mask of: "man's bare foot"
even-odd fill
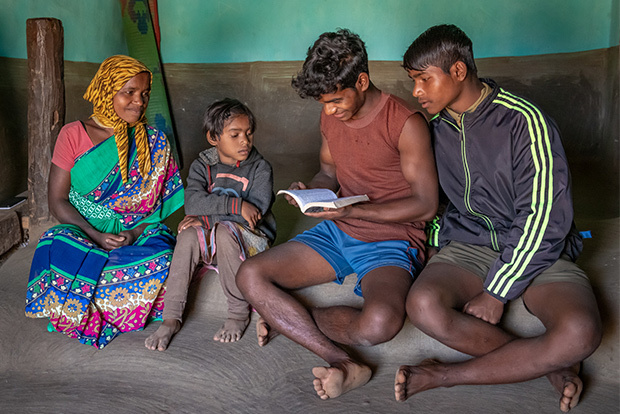
[[[329,367],[316,367],[311,370],[315,378],[313,382],[316,393],[322,399],[335,398],[351,390],[359,387],[367,383],[371,377],[372,371],[368,366],[357,363],[351,360],[347,360],[341,363],[333,364]]]
[[[414,394],[440,386],[434,380],[433,371],[440,366],[438,361],[432,359],[428,359],[423,361],[417,366],[404,365],[399,368],[395,377],[395,399],[402,402]]]
[[[568,412],[578,404],[581,393],[583,389],[583,383],[579,376],[580,364],[573,365],[574,366],[553,372],[546,376],[552,385],[561,395],[559,403],[560,409],[563,412]]]
[[[217,331],[213,338],[214,341],[218,341],[224,343],[235,342],[239,340],[242,336],[249,323],[249,317],[245,319],[238,319],[228,318],[225,322],[223,326]]]
[[[269,343],[272,339],[278,335],[279,333],[273,329],[271,327],[263,318],[259,316],[259,318],[256,324],[256,329],[258,344],[260,347],[264,346]]]
[[[145,340],[145,345],[148,349],[162,351],[166,350],[173,335],[174,335],[180,330],[181,326],[180,320],[172,319],[167,319],[163,321],[161,326],[151,335]]]

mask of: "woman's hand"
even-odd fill
[[[129,243],[126,243],[127,236],[122,234],[122,232],[117,235],[110,233],[102,233],[94,230],[89,232],[89,236],[97,245],[103,249],[108,251],[119,248]]]
[[[130,230],[125,230],[120,232],[119,235],[125,237],[124,241],[122,241],[120,247],[128,245],[132,245],[141,235],[149,224],[145,223],[138,226]]]
[[[111,233],[102,233],[90,228],[87,233],[92,240],[102,248],[108,251],[133,244],[140,236],[148,225],[147,223],[138,226],[130,230],[122,230],[118,235]]]
[[[241,214],[244,219],[248,222],[250,229],[254,230],[256,223],[263,217],[259,209],[251,203],[247,202],[248,201],[243,200],[241,208]]]
[[[118,235],[111,233],[102,233],[95,230],[89,231],[89,236],[102,248],[109,251],[115,249],[125,246],[132,245],[140,236],[148,225],[146,223],[129,230],[120,231]]]

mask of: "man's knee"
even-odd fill
[[[236,280],[237,286],[246,299],[247,298],[251,297],[253,292],[255,292],[257,285],[259,285],[263,278],[263,273],[259,262],[254,256],[244,261],[241,265],[237,273]]]
[[[602,337],[602,328],[599,318],[585,313],[580,313],[565,318],[550,330],[550,334],[555,338],[554,347],[560,353],[560,349],[565,349],[569,353],[577,360],[581,361],[591,355],[599,347]]]
[[[405,317],[405,313],[389,306],[378,309],[374,309],[365,315],[362,322],[358,333],[359,341],[362,345],[369,346],[386,342],[394,338],[400,331],[404,325]]]
[[[439,293],[427,286],[417,286],[414,284],[408,295],[406,302],[406,306],[407,314],[412,323],[416,326],[431,324],[433,320],[439,316],[444,308],[441,302]]]
[[[582,359],[584,359],[591,355],[599,346],[602,340],[602,327],[600,323],[593,319],[589,319],[585,324],[581,324],[581,333],[580,337],[582,338],[583,354]]]

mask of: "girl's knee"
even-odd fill
[[[185,247],[197,244],[198,239],[196,231],[193,228],[189,228],[182,231],[177,235],[176,240],[176,245],[177,247],[181,246]]]
[[[215,241],[218,251],[229,253],[234,253],[238,254],[240,250],[239,243],[237,239],[228,229],[228,228],[222,225],[214,227],[215,237]]]
[[[220,244],[221,243],[228,243],[235,242],[236,244],[236,240],[232,233],[228,230],[228,228],[223,225],[217,225],[213,230],[215,233],[215,237],[216,243]]]

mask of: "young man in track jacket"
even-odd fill
[[[601,340],[601,324],[596,302],[586,274],[574,263],[581,250],[581,239],[574,226],[569,169],[557,127],[554,122],[532,103],[504,90],[491,80],[478,78],[470,39],[454,25],[431,27],[414,41],[404,56],[404,66],[414,83],[413,95],[432,116],[431,129],[440,185],[450,201],[433,237],[439,249],[412,287],[407,300],[408,317],[419,329],[448,346],[475,357],[465,362],[454,364],[426,363],[416,366],[401,366],[394,381],[396,399],[402,401],[421,390],[464,384],[496,384],[520,382],[545,375],[561,394],[560,409],[566,412],[577,404],[583,386],[578,374],[580,362],[594,352]],[[540,319],[547,330],[541,336],[530,338],[517,338],[497,326],[507,302],[521,297],[530,312]]]

